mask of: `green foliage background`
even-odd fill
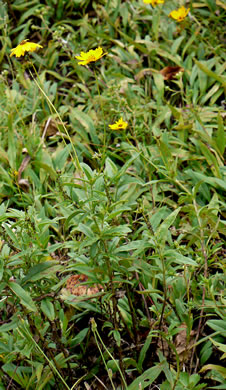
[[[225,39],[223,35],[226,8],[223,1],[202,0],[198,2],[168,1],[153,8],[140,1],[40,0],[23,1],[19,0],[5,1],[0,0],[1,51],[0,56],[0,264],[0,389],[150,389],[226,389],[226,371],[224,367],[226,324],[224,287],[225,253],[225,169],[224,162],[225,140]],[[81,275],[89,288],[96,287],[95,295],[72,295],[66,282],[73,275]],[[86,67],[80,66],[74,56],[99,46],[107,53],[101,60]],[[25,39],[40,43],[44,48],[20,58],[10,57],[10,50]],[[190,6],[190,14],[179,24],[167,16],[180,5]],[[164,80],[159,71],[168,66],[179,66],[185,70],[171,80]],[[108,126],[122,117],[128,124],[126,131],[111,131]]]

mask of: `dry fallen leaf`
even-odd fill
[[[53,136],[57,134],[60,135],[59,126],[62,126],[62,124],[59,120],[49,117],[45,123],[43,131],[42,138],[44,141],[45,137],[49,137]],[[64,124],[66,125],[65,121]]]
[[[184,323],[183,322],[179,328],[180,329],[182,330],[176,335],[174,344],[176,348],[176,350],[179,356],[180,361],[187,362],[190,358],[192,353],[192,349],[190,348],[194,343],[195,342],[194,339],[195,331],[191,331],[189,341],[188,343],[187,338],[187,325]]]
[[[170,80],[174,78],[180,72],[184,72],[184,68],[183,68],[179,66],[166,66],[168,67],[164,67],[159,73],[163,75],[164,80]]]
[[[22,172],[25,170],[31,158],[28,154],[24,157],[24,158],[19,168],[18,173],[18,181],[20,181]]]
[[[68,278],[66,285],[66,290],[68,290],[72,295],[81,296],[91,296],[98,293],[102,290],[102,286],[98,285],[94,285],[90,286],[84,283],[88,281],[88,279],[87,275],[82,274],[76,274],[78,275],[73,275]]]
[[[157,343],[158,348],[161,350],[165,357],[169,357],[170,355],[170,347],[168,343],[165,339],[166,338],[160,337],[159,336]],[[168,329],[166,325],[164,325],[163,324],[162,329],[166,334],[168,333]]]
[[[30,185],[28,180],[26,179],[20,179],[18,182],[18,183],[20,187],[20,189],[21,187],[23,191],[28,192]]]
[[[31,157],[30,158],[29,154],[26,154],[26,155],[23,160],[19,168],[17,178],[18,185],[26,192],[29,190],[29,181],[26,179],[22,179],[21,177],[22,173],[26,168],[30,161]],[[27,153],[27,150],[25,149],[24,148],[23,152]]]

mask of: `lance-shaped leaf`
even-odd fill
[[[8,284],[13,293],[19,298],[21,304],[26,307],[29,311],[33,311],[36,312],[37,310],[36,306],[31,297],[29,293],[23,289],[20,285],[14,282],[9,282]]]

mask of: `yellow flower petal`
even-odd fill
[[[108,53],[103,53],[103,49],[100,47],[98,47],[98,48],[94,50],[92,49],[87,52],[87,53],[82,51],[79,56],[75,56],[76,60],[77,59],[81,61],[77,63],[80,65],[86,65],[90,63],[91,62],[95,62],[101,58]]]
[[[154,8],[157,4],[163,4],[164,2],[164,0],[143,0],[143,3],[147,4],[151,4]]]
[[[23,40],[16,48],[12,49],[11,48],[11,52],[10,56],[11,58],[14,54],[17,58],[18,57],[24,56],[26,52],[32,52],[36,50],[36,48],[42,48],[44,47],[40,45],[32,42],[30,42],[27,40]]]
[[[190,8],[187,9],[183,6],[177,10],[174,10],[170,12],[169,17],[171,17],[176,20],[180,22],[184,20],[185,16],[186,17],[190,10]]]
[[[128,124],[127,122],[124,122],[122,116],[120,119],[113,124],[108,126],[110,127],[109,128],[113,130],[119,130],[123,129],[123,130],[127,128]]]

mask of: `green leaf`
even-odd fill
[[[117,180],[118,179],[124,175],[128,169],[137,158],[139,157],[140,153],[134,153],[134,156],[129,159],[123,166],[120,170],[117,176]]]
[[[163,98],[165,85],[164,83],[164,79],[162,75],[159,73],[154,73],[153,76],[158,93],[161,98]]]
[[[216,143],[222,155],[223,156],[225,148],[226,142],[226,138],[224,129],[224,125],[222,117],[219,113],[218,116],[218,125],[217,134]]]
[[[139,388],[140,383],[142,387],[140,388],[144,389],[152,384],[160,374],[162,372],[164,364],[163,365],[164,362],[148,369],[141,375],[137,378],[128,386],[128,390],[138,390]]]
[[[195,62],[199,68],[200,69],[210,77],[218,81],[222,84],[225,89],[226,86],[226,77],[220,76],[216,73],[212,71],[202,63],[194,59]]]
[[[138,368],[141,372],[142,369],[142,366],[147,353],[149,348],[152,341],[152,336],[149,332],[149,334],[146,339],[144,344],[140,352],[138,362]]]
[[[0,333],[5,333],[14,329],[18,328],[18,318],[13,318],[13,320],[8,323],[4,324],[0,326]]]
[[[63,169],[64,166],[66,162],[72,148],[71,149],[71,145],[67,145],[65,148],[56,151],[53,157],[53,161],[55,169]]]
[[[0,282],[2,280],[4,268],[4,264],[3,259],[0,259]]]
[[[118,171],[118,169],[114,162],[108,157],[107,156],[105,163],[105,168],[104,172],[107,177],[112,178],[117,175]]]
[[[41,309],[42,311],[50,321],[54,321],[55,317],[55,312],[53,303],[48,298],[44,298],[41,302]]]
[[[70,345],[72,347],[73,347],[81,343],[82,343],[86,336],[89,330],[89,328],[85,328],[83,329],[71,340]]]
[[[202,71],[201,70],[199,67],[198,72],[198,83],[200,91],[200,95],[202,96],[206,94],[207,87],[207,83],[208,79],[207,74]]]
[[[209,320],[208,322],[207,320],[207,325],[212,329],[216,331],[222,332],[220,333],[223,334],[226,336],[226,321],[224,320]]]
[[[226,182],[220,179],[213,177],[208,176],[198,172],[196,172],[190,169],[188,169],[187,171],[186,169],[186,174],[192,178],[197,178],[195,179],[205,182],[203,183],[207,183],[214,187],[220,187],[226,190]]]
[[[60,75],[59,72],[52,71],[50,70],[46,70],[46,74],[47,73],[53,76],[57,79],[66,83],[74,83],[74,80]]]
[[[20,244],[16,236],[11,227],[7,226],[9,225],[5,223],[3,223],[2,226],[5,230],[9,237],[12,241],[14,246],[19,249],[20,248]]]
[[[209,149],[203,142],[199,141],[198,143],[202,153],[205,157],[207,162],[211,169],[214,175],[220,179],[222,179],[217,160],[213,153],[211,153],[211,151]]]
[[[170,168],[171,168],[173,164],[172,163],[173,161],[172,154],[168,145],[160,139],[158,141],[158,147],[160,151],[162,159],[163,159],[164,164],[169,172],[170,172]]]
[[[37,165],[40,165],[38,166],[44,170],[44,171],[48,173],[51,179],[56,180],[57,176],[57,175],[55,171],[52,166],[49,165],[39,160],[37,163]]]
[[[147,248],[146,247],[147,244],[147,247],[150,247],[150,245],[149,243],[142,240],[135,240],[137,241],[133,241],[128,244],[125,244],[116,248],[114,252],[116,253],[125,252],[129,252],[140,248],[141,247]]]
[[[50,278],[48,277],[52,277],[52,274],[50,268],[53,268],[54,266],[54,272],[56,271],[55,267],[58,262],[53,260],[54,261],[48,261],[40,263],[34,266],[29,270],[27,275],[23,278],[21,284],[23,285],[28,282],[33,282],[44,278],[45,277]],[[48,269],[48,273],[47,271]]]
[[[203,372],[207,370],[215,370],[222,375],[225,380],[226,378],[226,368],[222,366],[218,365],[210,364],[203,366],[202,369],[201,368],[200,372]]]
[[[105,238],[109,237],[118,236],[122,236],[126,235],[131,232],[131,229],[127,226],[129,225],[122,225],[124,226],[113,227],[104,229],[102,232],[102,238],[107,237]]]
[[[9,345],[2,342],[0,342],[0,354],[5,353],[10,353],[11,351],[10,352],[10,347]]]
[[[179,207],[170,214],[161,224],[158,228],[156,232],[155,231],[155,236],[160,245],[164,245],[165,241],[166,241],[167,237],[168,230],[170,227],[174,222],[177,216],[180,211],[181,207]]]
[[[164,254],[169,261],[172,262],[180,264],[195,266],[197,267],[198,266],[197,262],[192,259],[188,257],[184,256],[175,250],[167,250]]]
[[[210,340],[208,340],[208,341],[204,343],[204,345],[201,350],[200,353],[200,360],[201,366],[203,366],[205,362],[209,359],[212,354],[213,350],[212,345]]]
[[[211,338],[210,339],[208,342],[210,342],[210,343],[212,342],[222,353],[223,351],[223,354],[220,359],[225,359],[226,357],[226,345],[218,342]]]
[[[118,347],[121,345],[121,339],[120,332],[118,330],[114,330],[111,332],[115,340]]]
[[[94,173],[90,167],[90,166],[84,163],[82,163],[80,164],[88,180],[91,180],[93,178],[94,174]]]
[[[95,238],[95,237],[94,233],[90,227],[82,223],[78,223],[80,224],[75,228],[73,229],[83,233],[90,238]]]
[[[120,216],[127,211],[131,210],[131,207],[121,207],[123,208],[116,209],[110,213],[106,219],[108,221],[109,221],[120,215]]]
[[[29,293],[23,289],[20,285],[14,282],[9,282],[8,284],[13,293],[20,299],[20,303],[24,306],[30,311],[37,312],[37,310],[36,306],[31,297]]]
[[[197,38],[196,34],[192,34],[192,35],[187,42],[184,47],[182,53],[182,58],[184,58],[184,56],[187,50]]]
[[[71,113],[76,120],[81,124],[90,135],[91,139],[94,144],[99,144],[100,142],[97,136],[96,131],[92,118],[84,112],[76,108],[71,109]]]
[[[183,36],[182,34],[180,37],[174,40],[172,45],[171,48],[171,52],[172,54],[176,54],[182,42],[185,38],[184,34]]]
[[[38,363],[37,361],[36,366],[36,370],[35,374],[37,378],[38,381],[42,380],[41,379],[42,371],[43,373],[44,364]]]
[[[113,360],[108,360],[107,365],[108,369],[111,369],[113,373],[117,372],[119,368],[119,360],[117,359]],[[133,367],[137,367],[136,361],[134,359],[130,358],[123,358],[123,366],[127,369],[132,366]]]
[[[169,209],[167,207],[163,206],[161,208],[157,209],[153,215],[150,218],[151,225],[154,232],[156,232],[156,231],[160,224],[162,220],[165,220],[170,213]]]
[[[24,388],[28,387],[26,385],[27,379],[26,381],[26,376],[24,377],[22,373],[24,371],[23,367],[19,367],[15,365],[12,363],[5,363],[1,368],[6,374],[16,382],[23,388]]]

